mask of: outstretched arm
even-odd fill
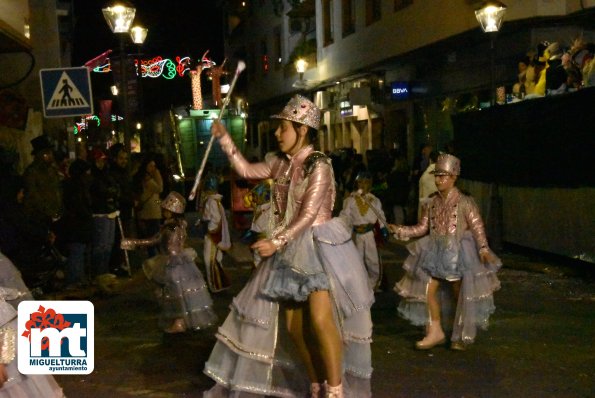
[[[249,163],[244,157],[238,149],[223,124],[215,121],[211,128],[211,134],[217,138],[223,151],[227,156],[230,162],[238,174],[242,177],[248,179],[263,179],[271,177],[271,169],[269,165],[263,162],[255,163]]]

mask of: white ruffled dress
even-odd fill
[[[244,288],[232,301],[230,313],[216,335],[218,340],[203,371],[218,383],[203,395],[207,397],[250,397],[263,396],[286,397],[304,397],[308,395],[310,383],[305,368],[286,331],[283,307],[283,302],[298,302],[307,300],[309,293],[318,290],[329,290],[333,301],[335,319],[344,343],[342,381],[346,397],[363,398],[371,396],[370,381],[372,371],[370,346],[372,330],[370,310],[374,297],[367,284],[367,276],[359,254],[351,239],[351,233],[340,219],[330,217],[334,200],[334,187],[330,162],[321,154],[310,156],[314,150],[309,146],[291,158],[280,155],[269,155],[264,163],[249,166],[237,160],[239,154],[224,136],[221,143],[239,174],[249,178],[275,178],[272,200],[275,211],[270,214],[280,216],[273,220],[269,236],[286,240],[285,247],[259,265]],[[313,209],[316,218],[325,213],[326,221],[318,223],[305,221],[304,208]],[[301,222],[306,224],[294,235],[287,232]],[[322,198],[318,204],[314,198]]]

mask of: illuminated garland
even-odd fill
[[[170,80],[176,77],[184,77],[190,69],[191,58],[176,56],[174,61],[168,58],[162,58],[160,55],[151,59],[135,59],[134,62],[135,68],[138,76],[138,64],[140,60],[140,76],[144,78],[157,78],[161,76],[166,79]],[[112,72],[110,60],[108,57],[107,63],[94,68],[92,72],[101,73],[107,73]]]
[[[73,128],[73,134],[76,135],[82,131],[87,129],[88,122],[89,120],[93,120],[97,123],[97,127],[101,126],[100,125],[100,118],[96,115],[88,115],[83,117],[82,117],[80,122],[76,122],[74,127]],[[111,118],[111,122],[119,121],[123,120],[123,117],[118,115],[113,115],[112,113]]]

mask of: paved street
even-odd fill
[[[423,333],[399,318],[396,313],[397,295],[391,291],[379,293],[373,309],[374,324],[373,363],[375,369],[372,382],[374,397],[524,397],[593,397],[595,393],[595,328],[595,285],[591,277],[583,275],[573,276],[572,269],[542,258],[506,252],[502,254],[505,266],[499,274],[503,286],[495,297],[497,309],[488,331],[480,333],[475,344],[466,352],[454,352],[443,346],[428,352],[414,351],[413,344]],[[158,304],[153,297],[152,288],[138,267],[131,279],[120,279],[118,293],[110,298],[95,295],[90,298],[95,305],[95,372],[86,376],[62,376],[58,378],[68,397],[145,397],[158,398],[181,397],[201,397],[201,392],[212,385],[211,380],[202,374],[202,368],[214,343],[213,330],[165,337],[157,327]],[[224,261],[233,280],[233,290],[213,296],[222,321],[226,315],[229,302],[249,276],[250,253],[246,247],[236,244]],[[402,274],[400,265],[406,254],[405,246],[392,242],[381,250],[390,287]],[[135,251],[131,257],[137,268],[144,255]],[[200,253],[201,241],[194,237],[190,242]],[[584,267],[595,267],[585,262]]]

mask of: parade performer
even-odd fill
[[[213,293],[222,291],[230,287],[230,279],[222,267],[223,252],[231,248],[231,243],[227,219],[224,208],[221,202],[223,196],[218,193],[218,179],[216,175],[209,175],[206,179],[204,185],[204,193],[205,197],[204,210],[202,216],[202,220],[206,225],[207,230],[204,239],[203,254],[206,271],[207,280],[209,288]]]
[[[160,244],[160,252],[165,254],[158,254],[143,262],[143,269],[147,277],[161,287],[160,298],[162,309],[159,323],[166,333],[180,333],[189,330],[198,330],[216,324],[217,318],[212,308],[212,301],[203,277],[195,263],[196,253],[193,249],[184,247],[187,236],[186,230],[187,224],[184,218],[184,211],[186,202],[183,196],[173,190],[162,202],[163,216],[165,220],[159,234],[147,239],[123,239],[121,245],[123,250],[132,250],[139,246],[143,246]]]
[[[271,180],[268,179],[260,182],[245,195],[244,200],[245,207],[253,209],[253,216],[250,229],[242,236],[241,241],[245,244],[251,245],[257,241],[268,237],[267,232],[271,218]],[[256,267],[262,260],[257,250],[253,250],[254,266]]]
[[[376,290],[380,283],[382,275],[382,269],[374,232],[375,224],[385,222],[385,217],[380,200],[369,191],[372,185],[372,174],[366,171],[361,171],[356,177],[356,184],[358,189],[345,199],[340,215],[353,230],[355,244],[364,262],[368,275],[368,282],[371,289]],[[388,239],[388,231],[384,226],[380,230],[384,239]]]
[[[374,297],[366,282],[366,273],[349,231],[340,218],[332,218],[335,189],[333,171],[328,157],[309,144],[316,136],[320,121],[320,111],[312,102],[296,94],[280,113],[271,117],[281,120],[275,134],[281,152],[267,154],[264,162],[251,164],[242,156],[222,124],[215,123],[211,129],[239,176],[249,179],[272,178],[273,216],[270,238],[260,240],[251,246],[264,258],[243,289],[233,300],[230,313],[216,335],[218,340],[205,367],[205,373],[218,383],[204,397],[245,397],[264,396],[287,397],[370,397],[371,359],[370,347],[372,328],[370,310]]]
[[[0,398],[46,397],[51,398],[57,398],[64,397],[64,393],[53,377],[49,375],[24,375],[19,372],[18,367],[17,334],[18,330],[17,308],[20,302],[26,300],[33,300],[33,297],[23,281],[19,271],[7,257],[0,252]]]
[[[424,208],[419,223],[414,226],[404,226],[390,225],[391,231],[396,234],[398,239],[406,240],[410,237],[425,237],[407,246],[410,254],[404,263],[405,276],[396,284],[395,291],[403,297],[398,309],[401,316],[416,325],[426,327],[426,336],[415,344],[417,349],[426,350],[445,343],[445,334],[441,322],[452,307],[451,302],[456,304],[451,337],[451,349],[462,350],[475,339],[477,327],[487,328],[489,316],[494,312],[493,293],[501,286],[495,272],[501,267],[501,261],[489,248],[481,216],[473,199],[456,188],[455,183],[460,173],[460,159],[448,154],[443,154],[438,157],[434,172],[438,192],[432,195],[432,201]]]

